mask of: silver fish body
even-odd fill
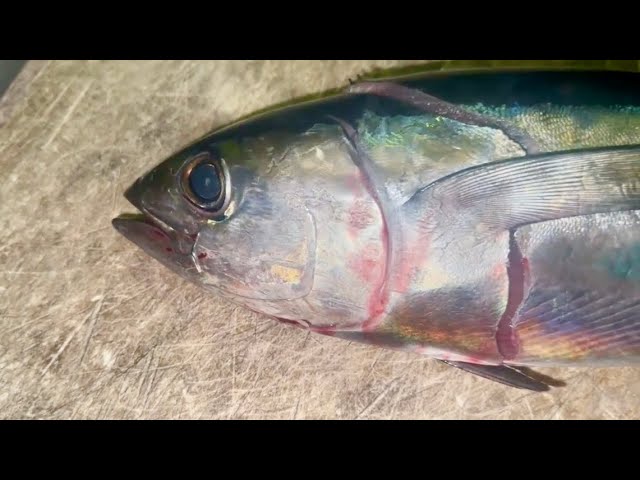
[[[640,359],[640,116],[640,80],[637,75],[606,72],[511,72],[433,76],[397,82],[356,83],[337,95],[272,111],[221,129],[183,149],[137,180],[125,195],[144,215],[119,217],[113,221],[118,230],[172,270],[216,294],[287,323],[328,335],[424,354],[511,385],[542,390],[518,368],[536,365],[628,365]]]

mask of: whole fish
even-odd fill
[[[336,93],[259,113],[218,130],[182,149],[137,180],[124,195],[142,213],[117,217],[112,223],[123,235],[178,274],[220,296],[284,322],[322,334],[422,354],[508,385],[542,392],[557,382],[528,369],[532,366],[609,366],[637,364],[640,352],[640,76],[634,72],[537,70],[455,71],[356,81]]]

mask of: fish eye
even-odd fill
[[[227,184],[229,180],[223,160],[206,151],[197,155],[188,161],[182,171],[181,182],[182,191],[187,200],[201,211],[212,216],[219,215],[228,204],[227,195],[229,189]]]
[[[199,202],[206,203],[216,201],[220,195],[221,191],[221,183],[217,169],[213,164],[207,163],[200,163],[191,170],[189,178],[189,186],[192,193]]]

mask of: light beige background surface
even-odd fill
[[[392,352],[312,334],[284,326],[207,295],[162,268],[113,230],[109,221],[120,212],[132,210],[121,194],[135,178],[180,147],[221,124],[270,104],[337,86],[374,67],[409,63],[390,61],[342,61],[96,62],[31,62],[0,103],[0,416],[4,418],[476,418],[639,418],[640,372],[633,368],[607,370],[549,369],[543,371],[567,381],[568,386],[543,395],[510,389],[415,355]]]

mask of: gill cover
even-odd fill
[[[276,202],[268,199],[259,188],[253,188],[244,193],[243,202],[234,214],[232,220],[206,226],[201,230],[194,247],[194,253],[199,269],[204,275],[204,283],[233,296],[258,300],[291,300],[306,296],[312,288],[314,275],[316,240],[316,228],[312,214],[301,205],[297,208],[279,209]]]

